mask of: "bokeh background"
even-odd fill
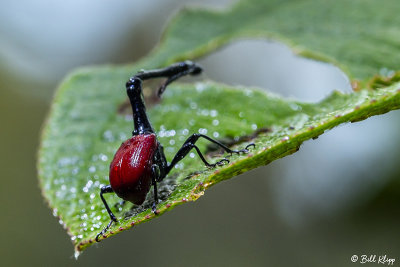
[[[41,128],[45,120],[54,91],[63,76],[75,67],[85,65],[132,62],[146,55],[156,45],[169,18],[186,4],[223,9],[236,1],[189,0],[115,1],[96,0],[78,1],[22,0],[18,1],[2,0],[0,4],[0,145],[1,183],[0,190],[1,216],[0,224],[1,230],[0,257],[2,266],[265,266],[355,266],[350,260],[351,255],[386,255],[400,262],[400,164],[400,112],[396,111],[358,123],[346,125],[333,129],[316,140],[308,141],[294,154],[215,186],[196,202],[181,206],[155,220],[118,235],[90,248],[81,255],[78,261],[74,259],[71,241],[51,212],[40,193],[35,166]],[[235,85],[258,86],[288,97],[293,97],[306,101],[318,101],[335,89],[350,91],[349,83],[341,71],[332,66],[294,56],[285,45],[266,40],[240,40],[200,60],[205,70],[204,78]]]

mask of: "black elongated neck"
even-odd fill
[[[131,105],[133,113],[134,131],[131,133],[134,135],[138,135],[150,133],[155,133],[151,125],[146,113],[146,109],[143,98],[142,91],[142,82],[140,78],[135,78],[127,84],[127,93],[130,100]]]
[[[131,77],[126,84],[127,93],[129,97],[131,104],[133,112],[134,128],[133,135],[137,135],[149,133],[154,133],[146,114],[146,110],[145,105],[143,100],[142,89],[142,81],[148,79],[162,77],[166,77],[167,79],[162,85],[159,89],[158,96],[160,96],[164,91],[167,85],[181,77],[185,75],[197,75],[202,72],[202,68],[198,65],[190,61],[186,61],[177,63],[165,68],[148,71],[142,71],[138,72],[135,76]]]

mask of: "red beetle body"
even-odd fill
[[[151,167],[154,160],[154,154],[158,146],[155,133],[150,133],[148,134],[138,135],[134,136],[123,143],[122,144],[116,153],[110,165],[110,171],[109,178],[112,189],[119,197],[138,205],[143,203],[151,186],[152,174]]]

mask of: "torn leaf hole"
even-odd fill
[[[144,100],[147,108],[150,108],[161,102],[161,99],[157,96],[157,92],[160,85],[167,79],[160,78],[159,79],[149,80],[144,81],[143,84],[143,88],[142,88]],[[118,106],[117,110],[117,114],[124,116],[131,115],[132,115],[132,112],[131,105],[128,98],[126,98],[126,100]]]

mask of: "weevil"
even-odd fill
[[[100,188],[100,197],[109,215],[111,220],[108,224],[96,237],[96,241],[99,242],[99,237],[105,233],[110,227],[113,222],[117,222],[117,218],[112,212],[103,195],[107,193],[114,193],[125,201],[129,201],[137,205],[141,205],[144,201],[152,185],[154,192],[154,201],[152,205],[152,211],[157,214],[157,209],[156,207],[158,202],[157,183],[163,180],[178,162],[184,158],[194,148],[198,155],[205,165],[210,168],[223,165],[230,162],[226,157],[212,164],[207,161],[200,150],[195,143],[201,138],[205,139],[220,147],[228,153],[247,153],[250,146],[256,146],[252,143],[241,150],[232,150],[220,142],[200,133],[194,133],[187,139],[175,155],[170,163],[167,162],[162,145],[158,142],[157,137],[146,114],[146,109],[143,98],[142,85],[143,81],[149,79],[162,77],[167,79],[160,87],[157,94],[160,97],[170,83],[185,75],[197,75],[202,72],[202,68],[196,63],[189,61],[184,61],[169,66],[165,68],[147,71],[141,71],[129,79],[126,85],[126,91],[132,107],[134,128],[131,138],[122,143],[115,155],[110,165],[109,178],[110,184]]]

